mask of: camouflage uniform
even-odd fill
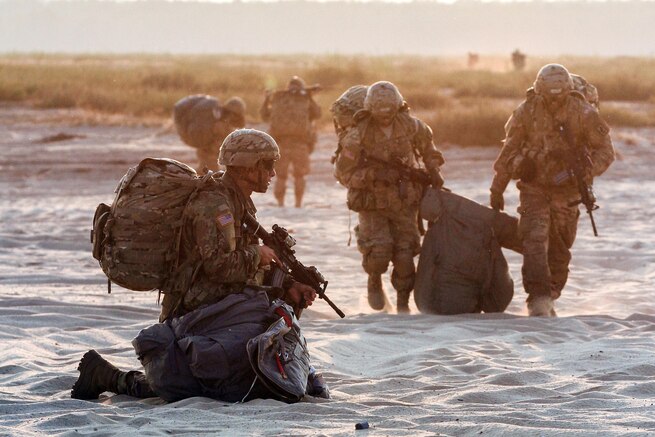
[[[188,214],[182,236],[181,251],[181,259],[183,263],[198,267],[188,291],[167,293],[163,299],[160,322],[171,316],[180,316],[201,306],[218,302],[228,294],[241,292],[246,285],[262,285],[264,271],[258,267],[260,260],[257,237],[250,235],[244,235],[241,226],[242,218],[246,211],[255,216],[256,209],[251,199],[243,195],[231,177],[225,174],[220,178],[219,188],[200,192],[187,208]]]
[[[391,281],[398,294],[398,300],[406,304],[414,284],[415,271],[414,258],[420,251],[420,236],[417,223],[418,205],[422,195],[422,187],[417,183],[405,180],[390,181],[381,177],[386,170],[379,164],[366,161],[365,155],[373,156],[388,161],[396,160],[413,167],[418,167],[419,155],[428,169],[436,169],[444,163],[443,157],[433,143],[431,129],[423,122],[409,115],[408,109],[404,107],[396,115],[390,127],[390,137],[376,124],[367,110],[360,111],[354,116],[355,126],[345,132],[340,141],[340,151],[335,164],[335,177],[348,188],[348,208],[359,213],[359,224],[356,229],[358,247],[363,256],[363,268],[371,276],[386,273],[390,261],[394,265]]]
[[[601,175],[613,161],[615,156],[607,125],[592,106],[576,91],[568,91],[563,104],[553,113],[548,110],[544,98],[529,89],[526,100],[513,112],[505,127],[506,135],[503,147],[494,165],[495,175],[491,188],[492,195],[503,193],[510,180],[521,178],[520,169],[527,158],[536,164],[533,179],[528,182],[521,180],[516,184],[520,192],[519,221],[519,232],[523,242],[523,283],[529,302],[539,296],[547,296],[557,300],[566,284],[571,256],[570,250],[575,239],[579,212],[579,205],[570,206],[580,198],[577,185],[573,177],[556,184],[556,177],[566,171],[565,157],[569,147],[560,134],[559,127],[565,125],[570,129],[577,147],[587,147],[592,164],[587,178],[590,183],[593,177]]]
[[[314,123],[321,115],[321,109],[312,98],[310,93],[303,90],[295,93],[286,90],[273,92],[267,96],[260,110],[260,114],[263,120],[272,122],[269,131],[279,145],[281,152],[280,160],[276,163],[276,180],[274,188],[274,194],[281,207],[284,203],[284,199],[289,171],[289,166],[293,167],[295,199],[295,206],[300,208],[306,185],[305,177],[310,171],[310,155],[316,141],[316,135]],[[276,122],[277,119],[284,120],[288,119],[296,122]],[[283,111],[289,114],[279,114]]]

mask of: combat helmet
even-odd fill
[[[542,96],[548,96],[559,95],[574,88],[573,80],[568,70],[563,66],[559,64],[547,64],[540,69],[533,86],[536,93]]]
[[[246,107],[245,101],[241,98],[236,96],[230,98],[224,103],[223,107],[225,110],[230,112],[241,117],[245,117]]]
[[[364,101],[364,108],[372,112],[379,111],[389,112],[391,110],[396,111],[402,107],[403,103],[403,98],[398,89],[393,83],[386,81],[380,81],[369,86]]]
[[[247,167],[251,168],[256,167],[259,161],[269,160],[276,161],[280,158],[279,148],[275,140],[268,133],[253,129],[238,129],[229,134],[223,142],[220,148],[218,160],[218,164],[228,166]]]
[[[304,91],[306,88],[306,84],[304,80],[298,76],[294,76],[288,81],[287,85],[287,89],[290,91]]]

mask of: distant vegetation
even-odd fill
[[[466,68],[464,59],[420,57],[290,56],[254,56],[78,55],[5,55],[0,58],[0,102],[20,102],[40,108],[80,108],[107,114],[124,114],[138,119],[157,117],[163,121],[169,117],[174,103],[186,95],[198,93],[209,94],[224,100],[234,95],[241,96],[247,102],[249,121],[258,122],[258,109],[266,89],[283,87],[293,74],[303,76],[308,84],[319,83],[325,88],[315,96],[326,114],[323,119],[326,126],[330,123],[328,110],[332,102],[346,89],[355,84],[369,84],[378,80],[389,80],[396,83],[415,113],[433,127],[437,141],[459,144],[498,144],[503,136],[503,125],[532,82],[539,67],[546,60],[530,59],[525,72],[508,71],[506,60],[498,58],[483,60],[473,71]],[[601,97],[603,115],[613,124],[638,127],[655,125],[655,114],[650,107],[655,101],[655,58],[566,58],[559,61],[597,86]],[[631,105],[613,105],[607,101],[633,102]]]

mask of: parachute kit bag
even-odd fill
[[[429,221],[429,229],[424,238],[418,263],[415,281],[414,298],[418,308],[422,313],[441,314],[454,314],[504,311],[512,300],[514,284],[500,246],[517,250],[521,249],[518,233],[518,220],[510,215],[496,211],[454,193],[428,188],[421,204],[421,217]]]
[[[171,159],[146,158],[124,175],[115,191],[116,195],[111,207],[103,203],[96,208],[91,235],[93,255],[110,281],[128,289],[136,291],[162,290],[171,274],[178,268],[179,248],[182,228],[184,224],[186,207],[200,189],[216,182],[211,172],[201,179],[191,167]]]
[[[194,148],[201,149],[208,148],[215,139],[214,126],[221,117],[221,105],[217,99],[208,95],[202,95],[198,94],[185,97],[181,99],[174,105],[173,116],[177,132],[184,143]]]

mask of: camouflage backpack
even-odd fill
[[[598,92],[596,87],[590,83],[583,77],[579,75],[575,74],[571,74],[575,90],[581,93],[589,103],[597,109],[599,109],[599,97]]]
[[[308,94],[292,93],[285,91],[276,91],[272,96],[270,102],[270,133],[274,138],[283,137],[295,137],[307,141],[311,141],[313,129],[313,124],[310,118],[310,112],[311,98]]]
[[[133,291],[162,290],[170,277],[178,267],[181,230],[185,221],[185,209],[201,188],[212,186],[215,182],[210,173],[200,178],[193,169],[182,163],[171,159],[146,158],[124,175],[115,190],[116,196],[111,206],[102,203],[96,208],[91,235],[93,255],[110,281]]]
[[[177,132],[184,143],[194,148],[201,149],[209,148],[216,138],[214,131],[214,126],[221,116],[221,107],[219,102],[216,98],[206,95],[192,95],[183,98],[174,105],[173,116]]]

